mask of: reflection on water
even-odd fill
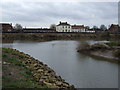
[[[5,48],[3,47],[8,48],[13,48],[13,44],[11,43],[12,44],[8,43],[10,44],[0,44],[0,47],[2,47]]]
[[[80,88],[117,88],[118,86],[118,64],[106,61],[103,61],[102,59],[97,60],[97,58],[93,58],[80,53],[76,52],[76,49],[81,41],[67,41],[57,40],[59,41],[35,42],[30,42],[14,41],[13,46],[13,48],[17,49],[31,55],[32,56],[38,59],[43,62],[56,71],[56,73],[62,77],[64,79],[71,84],[75,85],[75,87]],[[86,41],[90,43],[95,43],[95,41]]]

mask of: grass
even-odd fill
[[[111,47],[116,46],[120,46],[120,42],[106,42],[108,43],[104,43]]]
[[[16,52],[11,49],[3,48],[2,51],[2,58],[3,62],[10,63],[8,64],[3,64],[3,74],[2,79],[3,85],[2,83],[3,88],[42,88],[49,89],[45,86],[40,85],[32,75],[32,70],[25,67],[25,64],[22,63],[22,60],[24,60],[24,58],[19,58],[20,54],[21,53]],[[9,74],[12,72],[14,74]]]
[[[11,82],[9,83],[4,84],[4,87],[7,88],[44,88],[40,86],[41,85],[36,84],[36,82],[32,80],[21,80],[17,81],[13,80],[12,79],[7,77],[3,77],[4,82]]]

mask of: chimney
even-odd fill
[[[60,23],[61,25],[61,20]]]

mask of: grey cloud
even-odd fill
[[[2,8],[3,17],[3,21],[16,22],[16,23],[19,22],[30,23],[26,25],[33,26],[31,23],[31,22],[34,22],[34,26],[36,21],[36,25],[38,25],[38,23],[42,25],[45,25],[45,27],[53,23],[55,23],[61,20],[61,19],[63,20],[70,21],[70,23],[76,22],[77,23],[81,23],[89,25],[95,25],[93,24],[100,25],[101,23],[104,24],[108,24],[106,25],[113,23],[117,23],[117,21],[116,20],[118,15],[117,12],[118,6],[117,8],[117,3],[112,3],[106,2],[101,3],[97,2],[91,3],[93,2],[88,3],[78,2],[39,2],[27,3],[21,2],[17,3],[13,2],[9,3],[5,2],[7,3],[3,3],[1,8]],[[102,22],[104,19],[104,23]]]

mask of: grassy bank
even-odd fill
[[[26,64],[23,64],[21,59],[24,59],[18,55],[20,54],[18,53],[17,53],[11,50],[12,49],[2,48],[2,64],[3,62],[2,68],[3,72],[2,77],[2,88],[46,88],[46,86],[44,86],[40,85],[32,75],[31,69],[26,68],[25,65]]]
[[[66,81],[59,76],[57,76],[55,72],[45,64],[44,64],[38,60],[36,59],[35,59],[29,55],[19,51],[15,49],[5,48],[3,48],[2,51],[3,66],[2,70],[3,69],[2,79],[3,83],[3,88],[41,88],[45,89],[58,88],[71,89],[73,90],[74,88],[74,86],[69,84],[70,83],[64,82]]]

